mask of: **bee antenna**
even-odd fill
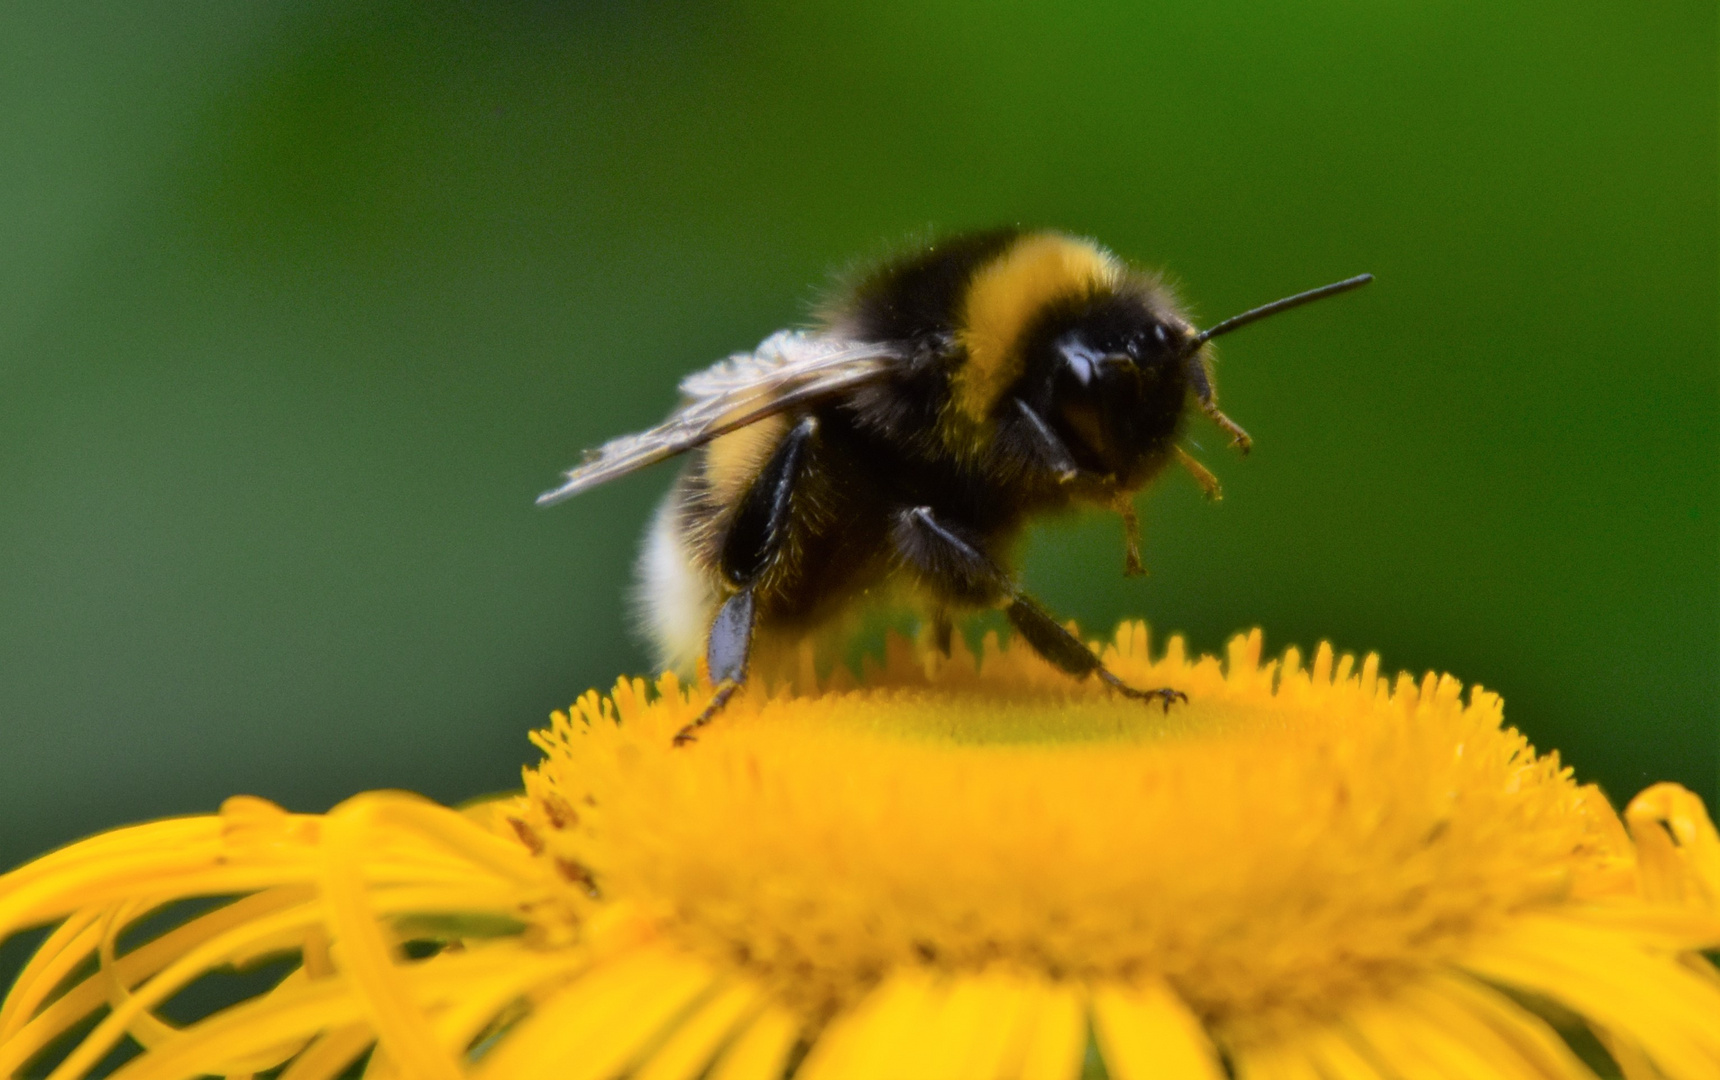
[[[1225,320],[1195,336],[1192,348],[1198,348],[1211,338],[1228,333],[1259,320],[1313,301],[1356,289],[1372,281],[1374,275],[1365,273],[1360,275],[1274,301]]]

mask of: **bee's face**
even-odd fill
[[[1075,310],[1052,317],[1040,328],[1029,364],[1038,398],[1033,404],[1062,437],[1083,468],[1113,477],[1124,488],[1134,488],[1156,470],[1170,451],[1179,430],[1188,386],[1187,359],[1192,330],[1179,319],[1152,311],[1140,298],[1110,295],[1087,301]]]

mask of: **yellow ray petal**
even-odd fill
[[[227,1065],[289,1038],[306,1037],[326,1029],[350,1025],[360,1020],[364,1006],[343,982],[326,981],[298,985],[281,993],[243,1003],[180,1031],[176,1036],[131,1061],[113,1074],[112,1080],[185,1080],[190,1077],[228,1072]]]
[[[1555,1080],[1592,1080],[1592,1072],[1570,1049],[1568,1045],[1544,1020],[1530,1013],[1497,991],[1456,974],[1440,974],[1431,977],[1416,993],[1424,995],[1431,1015],[1448,1016],[1444,1009],[1454,1009],[1484,1027],[1536,1070],[1538,1075]],[[1454,1030],[1471,1031],[1466,1020],[1460,1017],[1451,1020]],[[1472,1033],[1469,1037],[1479,1044],[1487,1037],[1481,1033]]]
[[[1088,1026],[1083,998],[1074,988],[1065,984],[1052,984],[1041,989],[1029,1007],[1030,1013],[1023,1021],[1029,1026],[1021,1055],[1019,1080],[1074,1080],[1081,1072],[1087,1044]]]
[[[282,905],[287,896],[260,894],[236,914],[224,908],[203,918],[211,920],[181,941],[203,939],[165,966],[134,994],[124,989],[131,973],[118,962],[103,965],[97,972],[37,1019],[47,1021],[38,1030],[34,1021],[19,1037],[0,1047],[0,1072],[13,1067],[14,1060],[26,1060],[68,1024],[75,1022],[99,1004],[111,1004],[111,1010],[54,1072],[55,1078],[73,1076],[93,1066],[122,1036],[136,1027],[138,1019],[208,970],[224,962],[255,939],[309,924],[316,917],[312,904]],[[149,1038],[160,1043],[174,1032],[162,1024]],[[206,933],[212,928],[226,927],[217,933]],[[71,1008],[60,1009],[67,1002],[76,1002]]]
[[[1668,906],[1664,902],[1652,904],[1634,903],[1570,907],[1565,913],[1576,921],[1654,951],[1677,952],[1695,951],[1720,946],[1720,910],[1711,910],[1698,906]]]
[[[60,985],[63,980],[93,952],[100,937],[102,912],[100,908],[87,908],[73,913],[44,940],[16,978],[0,1009],[0,1045],[9,1039],[33,1017],[41,1005]]]
[[[725,1050],[705,1080],[780,1080],[801,1029],[800,1021],[793,1014],[778,1008],[767,1008]]]
[[[1619,1068],[1624,1080],[1665,1080],[1664,1074],[1656,1067],[1636,1041],[1602,1027],[1591,1027],[1592,1032]]]
[[[519,949],[510,941],[491,946],[440,955],[402,969],[402,976],[411,983],[436,978],[441,966],[453,964],[467,965],[472,954],[493,951],[502,964],[487,976],[475,972],[456,995],[421,999],[427,1003],[426,1013],[437,1042],[453,1059],[465,1060],[474,1043],[526,1001],[545,995],[546,989],[566,982],[573,957],[528,954],[530,961],[522,963]]]
[[[1280,1040],[1272,1043],[1231,1048],[1230,1056],[1236,1071],[1237,1080],[1325,1080],[1303,1048],[1292,1042]]]
[[[1637,847],[1641,889],[1648,900],[1690,904],[1720,914],[1720,834],[1710,819],[1700,798],[1676,784],[1661,783],[1644,790],[1631,801],[1624,817]]]
[[[374,1042],[374,1033],[367,1023],[356,1023],[333,1029],[316,1038],[281,1074],[278,1080],[334,1080]]]
[[[1720,1077],[1720,992],[1671,958],[1648,955],[1614,935],[1569,919],[1540,915],[1521,917],[1508,935],[1471,952],[1463,964],[1481,976],[1546,995],[1594,1021],[1639,1042],[1660,1068],[1678,1080]]]
[[[387,1053],[386,1048],[379,1045],[373,1051],[361,1075],[361,1080],[404,1080],[402,1073]]]
[[[700,965],[659,949],[643,948],[617,957],[587,972],[537,1005],[532,1014],[480,1061],[476,1076],[493,1080],[520,1080],[541,1077],[559,1080],[593,1072],[616,1071],[641,1049],[649,1036],[711,981],[710,973]]]
[[[413,859],[419,862],[441,857],[460,879],[469,879],[475,874],[488,874],[504,880],[528,884],[537,882],[542,876],[542,868],[523,847],[487,831],[465,815],[407,793],[393,792],[362,795],[342,805],[348,807],[362,805],[373,822],[384,825],[413,842]]]
[[[925,1069],[931,1075],[989,1078],[1006,1075],[1006,1067],[1020,1054],[1028,1005],[1035,996],[1033,984],[1016,976],[991,973],[959,978],[935,1022],[936,1038],[924,1048]]]
[[[303,900],[310,895],[308,890],[292,887],[248,896],[190,921],[118,958],[113,968],[122,985],[131,986],[152,975],[194,945],[256,917]],[[16,1019],[29,1021],[15,1034],[0,1041],[0,1075],[8,1074],[105,1002],[106,988],[103,978],[89,977],[70,989],[33,1017],[28,1017],[28,1001],[21,1001]],[[41,969],[44,980],[52,970],[68,971],[87,960],[103,930],[98,923],[90,925],[88,935],[78,934],[64,942],[65,951],[52,967]],[[32,984],[31,997],[52,990],[55,985]]]
[[[181,858],[194,857],[219,842],[223,826],[218,818],[201,815],[170,819],[113,829],[57,849],[7,874],[18,894],[10,897],[0,910],[13,911],[23,904],[23,894],[76,868],[97,870],[113,865],[115,856],[140,852],[178,852]],[[0,925],[14,925],[6,919]]]
[[[395,969],[390,943],[379,930],[364,879],[366,845],[378,819],[398,804],[396,798],[375,794],[350,800],[327,815],[323,830],[324,867],[323,884],[329,922],[342,951],[348,974],[359,993],[381,1044],[409,1073],[424,1080],[460,1080],[461,1070],[453,1058],[437,1042],[428,1019],[410,999]]]
[[[132,996],[115,971],[115,943],[120,930],[140,913],[155,905],[146,900],[135,903],[118,905],[107,913],[97,950],[98,968],[96,977],[103,984],[110,1012],[107,1022],[119,1018],[113,1036],[116,1040],[122,1030],[146,1049],[170,1037],[177,1029],[155,1017],[143,999]],[[153,996],[153,1003],[158,1003],[179,987],[170,980],[156,980],[167,984]],[[196,961],[183,978],[186,982],[200,975],[207,965]],[[243,927],[249,940],[255,933],[254,926]],[[276,934],[266,930],[262,936],[273,939]],[[224,955],[232,955],[229,946]],[[57,1072],[65,1073],[63,1066]],[[86,1044],[96,1040],[86,1039]]]
[[[569,1046],[564,1049],[559,1066],[545,1076],[554,1080],[603,1080],[608,1077],[631,1072],[629,1066],[641,1056],[686,1009],[690,1001],[707,991],[714,976],[700,964],[684,963],[662,973],[642,997],[633,997],[629,1006],[600,1025],[579,1026],[562,1033]]]
[[[364,1021],[368,1012],[349,982],[341,978],[284,984],[268,994],[236,1005],[178,1031],[173,1038],[125,1065],[115,1076],[124,1080],[182,1080],[186,1077],[242,1071],[231,1066],[272,1047]],[[485,986],[499,980],[527,987],[552,977],[570,961],[566,955],[538,955],[510,945],[446,956],[439,965],[415,964],[400,972],[415,1009],[425,1012],[453,1000],[461,1000],[475,986]]]
[[[5,888],[0,893],[0,937],[60,918],[79,908],[103,905],[116,898],[130,898],[144,892],[173,892],[170,883],[176,876],[209,870],[219,856],[219,825],[210,819],[194,820],[195,827],[164,823],[121,830],[121,840],[106,834],[51,854],[4,875]]]
[[[1016,976],[991,973],[956,977],[943,985],[923,984],[884,1003],[884,1010],[900,1010],[897,1018],[877,1017],[847,1033],[848,1044],[843,1055],[821,1054],[815,1049],[802,1073],[805,1077],[862,1076],[910,1072],[928,1076],[994,1077],[1005,1075],[1006,1063],[1022,1052],[1029,1004],[1037,996],[1034,984]],[[893,1028],[892,1046],[878,1042],[878,1024]]]
[[[1118,1080],[1223,1080],[1225,1074],[1202,1026],[1172,990],[1158,981],[1135,988],[1104,987],[1093,990],[1094,1029],[1108,1070]]]
[[[1336,1027],[1326,1026],[1304,1033],[1299,1041],[1325,1080],[1396,1080],[1389,1071],[1384,1071],[1357,1044],[1353,1038]]]
[[[474,1042],[493,1029],[505,1040],[515,1007],[553,993],[549,988],[568,982],[572,968],[581,962],[575,953],[542,953],[521,949],[515,941],[501,941],[494,944],[465,948],[399,967],[399,974],[423,1011],[439,1044],[454,1059],[465,1059]],[[407,1075],[383,1047],[377,1047],[366,1066],[364,1076],[369,1080]]]
[[[891,977],[852,1011],[832,1022],[809,1053],[799,1072],[809,1080],[833,1080],[899,1074],[917,1060],[921,1049],[930,1039],[932,1021],[949,995],[950,983],[922,970],[910,970]]]
[[[694,1080],[749,1013],[756,1012],[760,996],[758,988],[749,982],[728,986],[698,1008],[639,1069],[632,1080]]]
[[[1352,1011],[1347,1021],[1374,1051],[1374,1056],[1406,1080],[1446,1080],[1457,1076],[1469,1080],[1542,1080],[1532,1066],[1479,1023],[1463,1024],[1462,1014],[1450,1009],[1443,1017],[1451,1026],[1431,1022],[1425,1013],[1426,1002],[1399,1000],[1375,1003]]]

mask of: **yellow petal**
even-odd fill
[[[778,1008],[768,1008],[755,1019],[724,1052],[708,1075],[707,1080],[780,1080],[800,1032],[800,1021],[791,1014]]]
[[[335,1028],[318,1037],[282,1072],[278,1080],[336,1080],[374,1041],[374,1035],[368,1024],[358,1023]]]
[[[930,1040],[934,1020],[950,993],[950,983],[923,970],[910,970],[893,976],[847,1014],[835,1020],[819,1039],[799,1071],[809,1080],[847,1080],[865,1077],[897,1075],[917,1064],[923,1048]]]
[[[701,1005],[638,1070],[632,1080],[695,1080],[746,1017],[757,1010],[760,994],[756,986],[746,983],[728,986]]]
[[[1661,1069],[1676,1080],[1711,1080],[1720,1074],[1720,991],[1669,957],[1646,954],[1619,937],[1572,920],[1540,915],[1521,917],[1507,935],[1467,955],[1463,964],[1481,976],[1549,996],[1605,1027],[1639,1043]]]
[[[1354,1038],[1336,1027],[1326,1026],[1304,1033],[1300,1040],[1310,1058],[1326,1080],[1394,1080],[1392,1073],[1379,1067]]]
[[[1454,1010],[1445,1012],[1436,1023],[1427,1015],[1429,1003],[1399,1000],[1379,1003],[1351,1011],[1347,1022],[1373,1051],[1373,1056],[1406,1080],[1444,1080],[1453,1076],[1473,1080],[1541,1080],[1532,1066],[1479,1023],[1464,1024],[1462,1015]]]
[[[1676,784],[1661,783],[1644,790],[1627,806],[1625,818],[1638,852],[1641,888],[1645,899],[1698,906],[1720,914],[1720,837],[1700,798]]]
[[[1118,1080],[1222,1080],[1225,1074],[1200,1023],[1176,995],[1163,983],[1153,982],[1137,988],[1096,987],[1092,997],[1095,1031],[1108,1072]]]
[[[138,964],[127,965],[122,961],[105,961],[94,975],[58,1001],[0,1050],[0,1070],[13,1067],[13,1059],[26,1060],[68,1023],[74,1023],[99,1004],[112,1004],[111,1010],[54,1072],[56,1077],[77,1075],[95,1064],[126,1032],[136,1032],[137,1020],[211,968],[219,966],[257,937],[273,936],[285,929],[306,925],[314,916],[305,903],[291,904],[302,892],[259,894],[212,913],[178,930],[189,931],[174,940],[180,946],[197,943],[163,966],[135,994],[127,991],[124,984],[171,954],[154,942],[137,952],[149,951]],[[150,1035],[155,1044],[173,1036],[174,1030],[159,1024]]]
[[[0,1046],[13,1037],[34,1016],[41,1005],[95,948],[101,934],[102,909],[87,908],[73,913],[46,938],[16,977],[0,1011]]]
[[[592,970],[537,1005],[529,1018],[504,1036],[497,1048],[482,1058],[476,1076],[497,1080],[562,1080],[615,1073],[642,1049],[647,1039],[711,982],[709,970],[662,950],[640,949],[616,958]]]
[[[202,1075],[227,1073],[227,1063],[240,1060],[260,1050],[294,1037],[307,1037],[328,1028],[347,1026],[360,1019],[364,1007],[343,983],[305,983],[283,993],[237,1005],[184,1030],[144,1055],[135,1058],[113,1074],[112,1080],[179,1080]]]
[[[1624,1080],[1664,1080],[1664,1075],[1652,1062],[1637,1042],[1625,1036],[1601,1027],[1596,1027],[1591,1030],[1619,1068]]]
[[[926,1064],[931,1074],[983,1078],[1012,1075],[1027,1035],[1028,1009],[1037,996],[1035,984],[1016,976],[993,973],[960,979],[946,1001],[938,1022],[938,1042],[926,1048]]]
[[[419,1008],[411,1001],[395,969],[390,943],[380,931],[364,883],[364,858],[374,821],[388,796],[360,796],[330,812],[324,826],[325,863],[323,885],[331,929],[342,950],[344,962],[382,1045],[409,1073],[424,1080],[460,1080],[461,1070],[453,1058],[436,1042],[430,1023]]]
[[[1083,1000],[1076,990],[1066,984],[1053,984],[1040,989],[1029,1003],[1029,1012],[1023,1022],[1028,1030],[1021,1050],[1020,1080],[1074,1080],[1082,1071],[1087,1043],[1088,1027]]]
[[[1540,1075],[1556,1080],[1590,1080],[1592,1073],[1570,1049],[1564,1040],[1542,1019],[1530,1013],[1496,990],[1455,974],[1440,974],[1429,979],[1423,993],[1445,1003],[1485,1026],[1487,1030],[1510,1046],[1512,1050],[1535,1068]],[[1458,1019],[1452,1023],[1469,1032],[1468,1022]],[[1437,1004],[1430,1008],[1438,1015],[1446,1015]],[[1479,1042],[1486,1037],[1478,1033],[1471,1036]]]
[[[1325,1080],[1303,1048],[1288,1041],[1278,1041],[1267,1044],[1232,1048],[1231,1059],[1236,1070],[1237,1080]]]

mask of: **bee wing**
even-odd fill
[[[822,337],[798,331],[782,331],[769,337],[753,352],[735,354],[705,370],[689,375],[681,382],[682,404],[664,423],[643,432],[618,437],[587,453],[581,464],[567,471],[563,483],[537,497],[538,505],[554,504],[588,489],[703,445],[719,436],[784,411],[824,399],[886,376],[901,352],[886,344],[857,342],[843,338]]]

